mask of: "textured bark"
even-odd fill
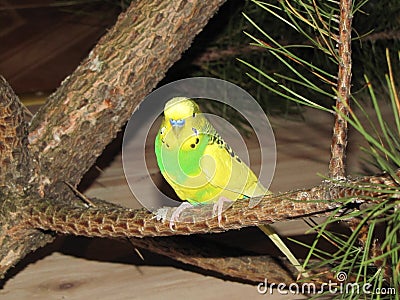
[[[27,228],[24,219],[20,217],[21,207],[23,206],[21,200],[29,194],[29,187],[28,183],[31,178],[31,174],[36,160],[30,154],[27,150],[27,125],[24,119],[24,110],[22,105],[13,91],[4,78],[0,76],[0,278],[12,266],[28,253],[52,241],[54,237],[50,234],[46,234],[39,230],[32,227]]]
[[[335,179],[343,179],[346,175],[346,157],[347,137],[348,125],[345,117],[349,115],[350,96],[352,69],[351,51],[352,11],[352,0],[340,0],[340,12],[339,35],[337,39],[339,50],[339,63],[337,89],[337,93],[336,108],[339,113],[336,113],[335,117],[331,147],[331,157],[329,165],[329,177]]]
[[[359,204],[372,202],[371,198],[388,197],[386,193],[392,187],[397,189],[397,183],[387,174],[376,176],[370,176],[346,181],[341,184],[323,184],[311,189],[264,197],[255,208],[249,208],[247,199],[235,201],[233,205],[221,215],[221,220],[219,224],[216,217],[212,217],[213,205],[198,206],[184,210],[180,217],[180,221],[175,223],[175,227],[171,230],[168,220],[162,221],[156,219],[154,214],[144,209],[134,210],[125,208],[106,202],[93,199],[94,207],[88,207],[54,203],[43,201],[34,205],[28,203],[21,212],[29,227],[39,228],[69,234],[104,237],[145,237],[195,234],[219,232],[251,226],[266,224],[308,216],[323,216],[328,214],[342,203],[331,200],[356,198]],[[378,186],[385,186],[386,191],[378,192],[371,191],[371,187],[377,190]]]
[[[304,201],[290,197],[302,197],[307,194],[308,200],[312,197],[321,199],[320,192],[326,190],[322,187],[311,190],[297,192],[287,195],[278,196],[271,198],[266,198],[255,208],[249,209],[247,200],[237,201],[227,210],[222,215],[222,219],[219,225],[217,218],[212,216],[213,205],[199,206],[186,209],[180,216],[180,221],[175,224],[174,229],[170,228],[168,220],[163,221],[157,220],[154,214],[145,209],[134,210],[121,207],[106,202],[91,200],[97,206],[93,207],[70,206],[63,204],[53,204],[44,202],[34,206],[30,205],[22,211],[29,226],[46,230],[50,230],[62,233],[87,236],[110,237],[144,237],[197,234],[215,232],[223,232],[229,230],[269,223],[310,215],[326,215],[331,210],[332,204],[327,202],[316,201]],[[171,208],[169,214],[173,213]]]
[[[20,212],[27,228],[37,228],[69,234],[115,238],[122,237],[136,237],[132,241],[135,246],[142,247],[187,263],[232,277],[258,282],[265,278],[285,282],[296,277],[298,273],[286,264],[279,264],[275,259],[266,256],[258,258],[251,256],[227,257],[216,257],[220,250],[209,247],[206,251],[194,243],[183,242],[182,247],[178,245],[176,239],[153,239],[149,237],[196,234],[201,233],[214,233],[264,223],[268,223],[312,215],[317,216],[328,215],[333,207],[330,200],[353,197],[357,200],[359,205],[363,202],[368,204],[370,198],[387,198],[386,193],[392,188],[397,188],[397,183],[387,174],[372,176],[348,180],[340,184],[326,184],[307,190],[302,190],[263,199],[256,207],[248,209],[248,201],[236,201],[232,207],[223,213],[221,224],[214,218],[203,221],[196,221],[193,216],[209,215],[212,210],[211,206],[198,207],[184,211],[181,222],[177,222],[174,231],[170,229],[169,222],[157,221],[152,214],[144,210],[131,210],[106,202],[92,199],[96,207],[80,207],[64,204],[60,205],[44,202],[40,205],[28,205]],[[313,274],[318,274],[317,282],[326,282],[334,279],[332,274],[324,269],[312,269]],[[378,187],[385,188],[380,192],[371,192]],[[209,253],[214,253],[211,259]]]
[[[30,170],[30,159],[28,158],[27,143],[27,125],[24,119],[24,112],[23,107],[12,89],[8,84],[4,78],[0,76],[0,191],[7,193],[12,190],[21,194],[24,189],[24,184],[29,180]]]

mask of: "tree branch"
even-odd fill
[[[142,237],[184,235],[218,232],[271,223],[308,216],[322,216],[327,215],[334,209],[341,206],[341,199],[356,198],[358,202],[370,203],[372,198],[383,198],[388,197],[385,193],[391,188],[397,189],[399,185],[387,174],[368,176],[345,181],[341,183],[324,183],[311,189],[303,190],[277,195],[265,196],[255,208],[248,208],[248,199],[238,200],[228,209],[222,213],[222,218],[219,224],[216,217],[212,217],[213,205],[202,205],[184,210],[180,217],[180,221],[175,223],[174,229],[170,228],[168,220],[162,221],[157,220],[154,214],[144,209],[134,210],[121,207],[104,201],[92,199],[95,207],[87,207],[62,203],[55,203],[38,198],[36,203],[29,201],[25,203],[21,213],[28,226],[68,234],[103,237]],[[385,190],[381,187],[382,191],[377,191],[379,185],[385,186]],[[170,215],[173,208],[169,208]]]
[[[27,254],[32,251],[52,241],[54,236],[31,227],[27,228],[22,217],[18,217],[20,212],[18,199],[26,197],[31,192],[27,189],[31,176],[31,172],[35,170],[35,161],[34,157],[30,157],[27,148],[27,125],[24,119],[24,107],[9,85],[4,78],[0,76],[0,279],[4,276],[5,272]]]
[[[400,31],[398,30],[389,30],[387,31],[377,32],[369,34],[361,38],[362,41],[369,41],[374,42],[382,40],[400,40]]]
[[[257,255],[245,254],[220,245],[210,244],[208,240],[207,243],[185,237],[174,236],[166,238],[131,238],[130,240],[134,246],[148,250],[155,253],[168,256],[178,261],[218,273],[231,278],[257,283],[264,282],[266,278],[269,283],[284,283],[289,285],[295,281],[299,273],[286,258],[273,257],[266,255]],[[335,281],[334,275],[325,268],[321,268],[308,271],[311,276],[308,280],[315,282],[316,284],[330,281]]]
[[[250,256],[230,248],[219,245],[204,243],[204,240],[200,241],[193,239],[184,238],[175,236],[166,238],[145,238],[141,239],[135,238],[131,238],[130,240],[134,246],[142,248],[161,255],[166,255],[184,263],[196,266],[206,270],[214,271],[227,276],[245,281],[259,282],[263,282],[266,275],[266,270],[274,270],[268,273],[268,279],[271,282],[284,282],[288,284],[292,283],[295,279],[295,270],[291,270],[289,265],[287,270],[283,270],[282,265],[278,260],[268,256]]]
[[[339,35],[337,39],[339,50],[339,64],[337,88],[336,113],[333,130],[333,134],[331,146],[331,157],[329,165],[329,177],[333,179],[340,179],[346,177],[346,168],[345,164],[346,156],[347,137],[348,125],[345,117],[349,115],[348,111],[350,100],[351,79],[352,71],[351,49],[352,13],[352,0],[340,0],[340,14]]]
[[[310,215],[327,215],[332,207],[332,203],[313,201],[304,201],[304,199],[320,198],[321,192],[325,192],[324,188],[318,187],[311,190],[305,190],[283,195],[264,198],[257,207],[249,209],[247,200],[237,200],[229,209],[222,213],[222,220],[219,225],[217,217],[212,217],[213,205],[204,205],[186,209],[180,216],[180,221],[175,223],[174,229],[170,228],[168,220],[162,221],[157,220],[154,214],[144,209],[134,210],[121,207],[107,202],[91,199],[96,206],[92,207],[76,206],[37,198],[34,204],[31,197],[22,212],[27,224],[31,227],[55,231],[59,233],[98,237],[143,237],[198,234],[202,233],[219,232],[262,224],[269,223]],[[170,216],[173,208],[168,208]]]
[[[4,194],[11,190],[22,194],[24,190],[24,184],[29,180],[30,172],[30,160],[28,156],[26,135],[27,131],[27,124],[24,119],[24,108],[11,88],[4,78],[0,75],[0,189]]]
[[[169,222],[157,221],[152,213],[142,210],[127,209],[110,203],[92,199],[96,207],[85,207],[73,205],[68,206],[64,203],[59,205],[39,199],[40,205],[29,202],[25,203],[26,207],[21,212],[25,221],[25,226],[29,228],[37,228],[69,234],[114,238],[125,237],[136,237],[131,241],[135,246],[144,248],[196,266],[210,270],[232,277],[257,282],[263,281],[263,277],[278,282],[292,282],[297,273],[286,263],[267,256],[257,257],[246,255],[240,255],[236,257],[226,257],[226,253],[218,256],[221,251],[209,245],[199,247],[192,241],[177,239],[177,235],[187,235],[192,234],[218,232],[262,224],[303,217],[307,215],[321,216],[331,214],[332,201],[310,202],[306,200],[324,199],[329,200],[344,198],[356,198],[358,202],[364,200],[367,204],[368,199],[380,197],[384,199],[388,190],[398,188],[397,184],[387,173],[376,176],[370,176],[349,180],[340,184],[324,184],[308,190],[302,190],[285,194],[266,197],[256,207],[248,209],[248,200],[237,200],[233,206],[223,213],[221,225],[215,218],[201,221],[196,221],[199,217],[211,214],[213,206],[202,206],[187,210],[182,213],[181,222],[177,222],[174,230],[170,229]],[[318,274],[317,282],[326,282],[333,279],[334,274],[325,269],[315,269],[313,274]],[[172,239],[151,238],[151,237],[176,235]],[[378,186],[382,186],[382,192],[372,190]],[[335,204],[340,206],[340,201]]]

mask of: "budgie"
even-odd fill
[[[164,117],[155,140],[155,151],[158,165],[163,176],[175,191],[178,197],[184,201],[173,213],[170,222],[171,229],[183,210],[193,205],[214,203],[214,211],[218,211],[218,219],[220,223],[223,204],[239,199],[263,196],[270,193],[258,180],[256,176],[250,169],[234,152],[228,144],[224,141],[201,111],[196,102],[188,98],[182,97],[175,97],[167,102],[164,109]],[[300,264],[280,238],[269,225],[260,225],[260,229],[271,238],[273,242],[285,255],[301,274],[306,275]]]

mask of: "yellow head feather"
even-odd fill
[[[175,97],[168,101],[165,106],[164,111],[164,116],[166,120],[183,120],[187,118],[192,117],[194,113],[195,114],[200,112],[199,106],[192,100],[188,98],[184,97]]]

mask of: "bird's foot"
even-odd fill
[[[152,219],[154,219],[154,218],[158,221],[164,222],[167,218],[167,215],[170,208],[168,207],[162,207],[158,209],[154,212],[154,215]]]
[[[170,219],[170,223],[169,226],[171,230],[175,230],[173,228],[175,224],[175,222],[179,221],[179,217],[182,212],[186,209],[188,208],[192,208],[194,206],[188,202],[184,202],[179,205],[179,206],[174,209]]]
[[[234,201],[231,200],[225,197],[220,197],[213,207],[213,217],[217,216],[218,218],[218,225],[220,226],[222,218],[222,211],[224,210],[224,206],[225,204],[229,204],[228,205],[225,209],[229,208],[233,203]]]

